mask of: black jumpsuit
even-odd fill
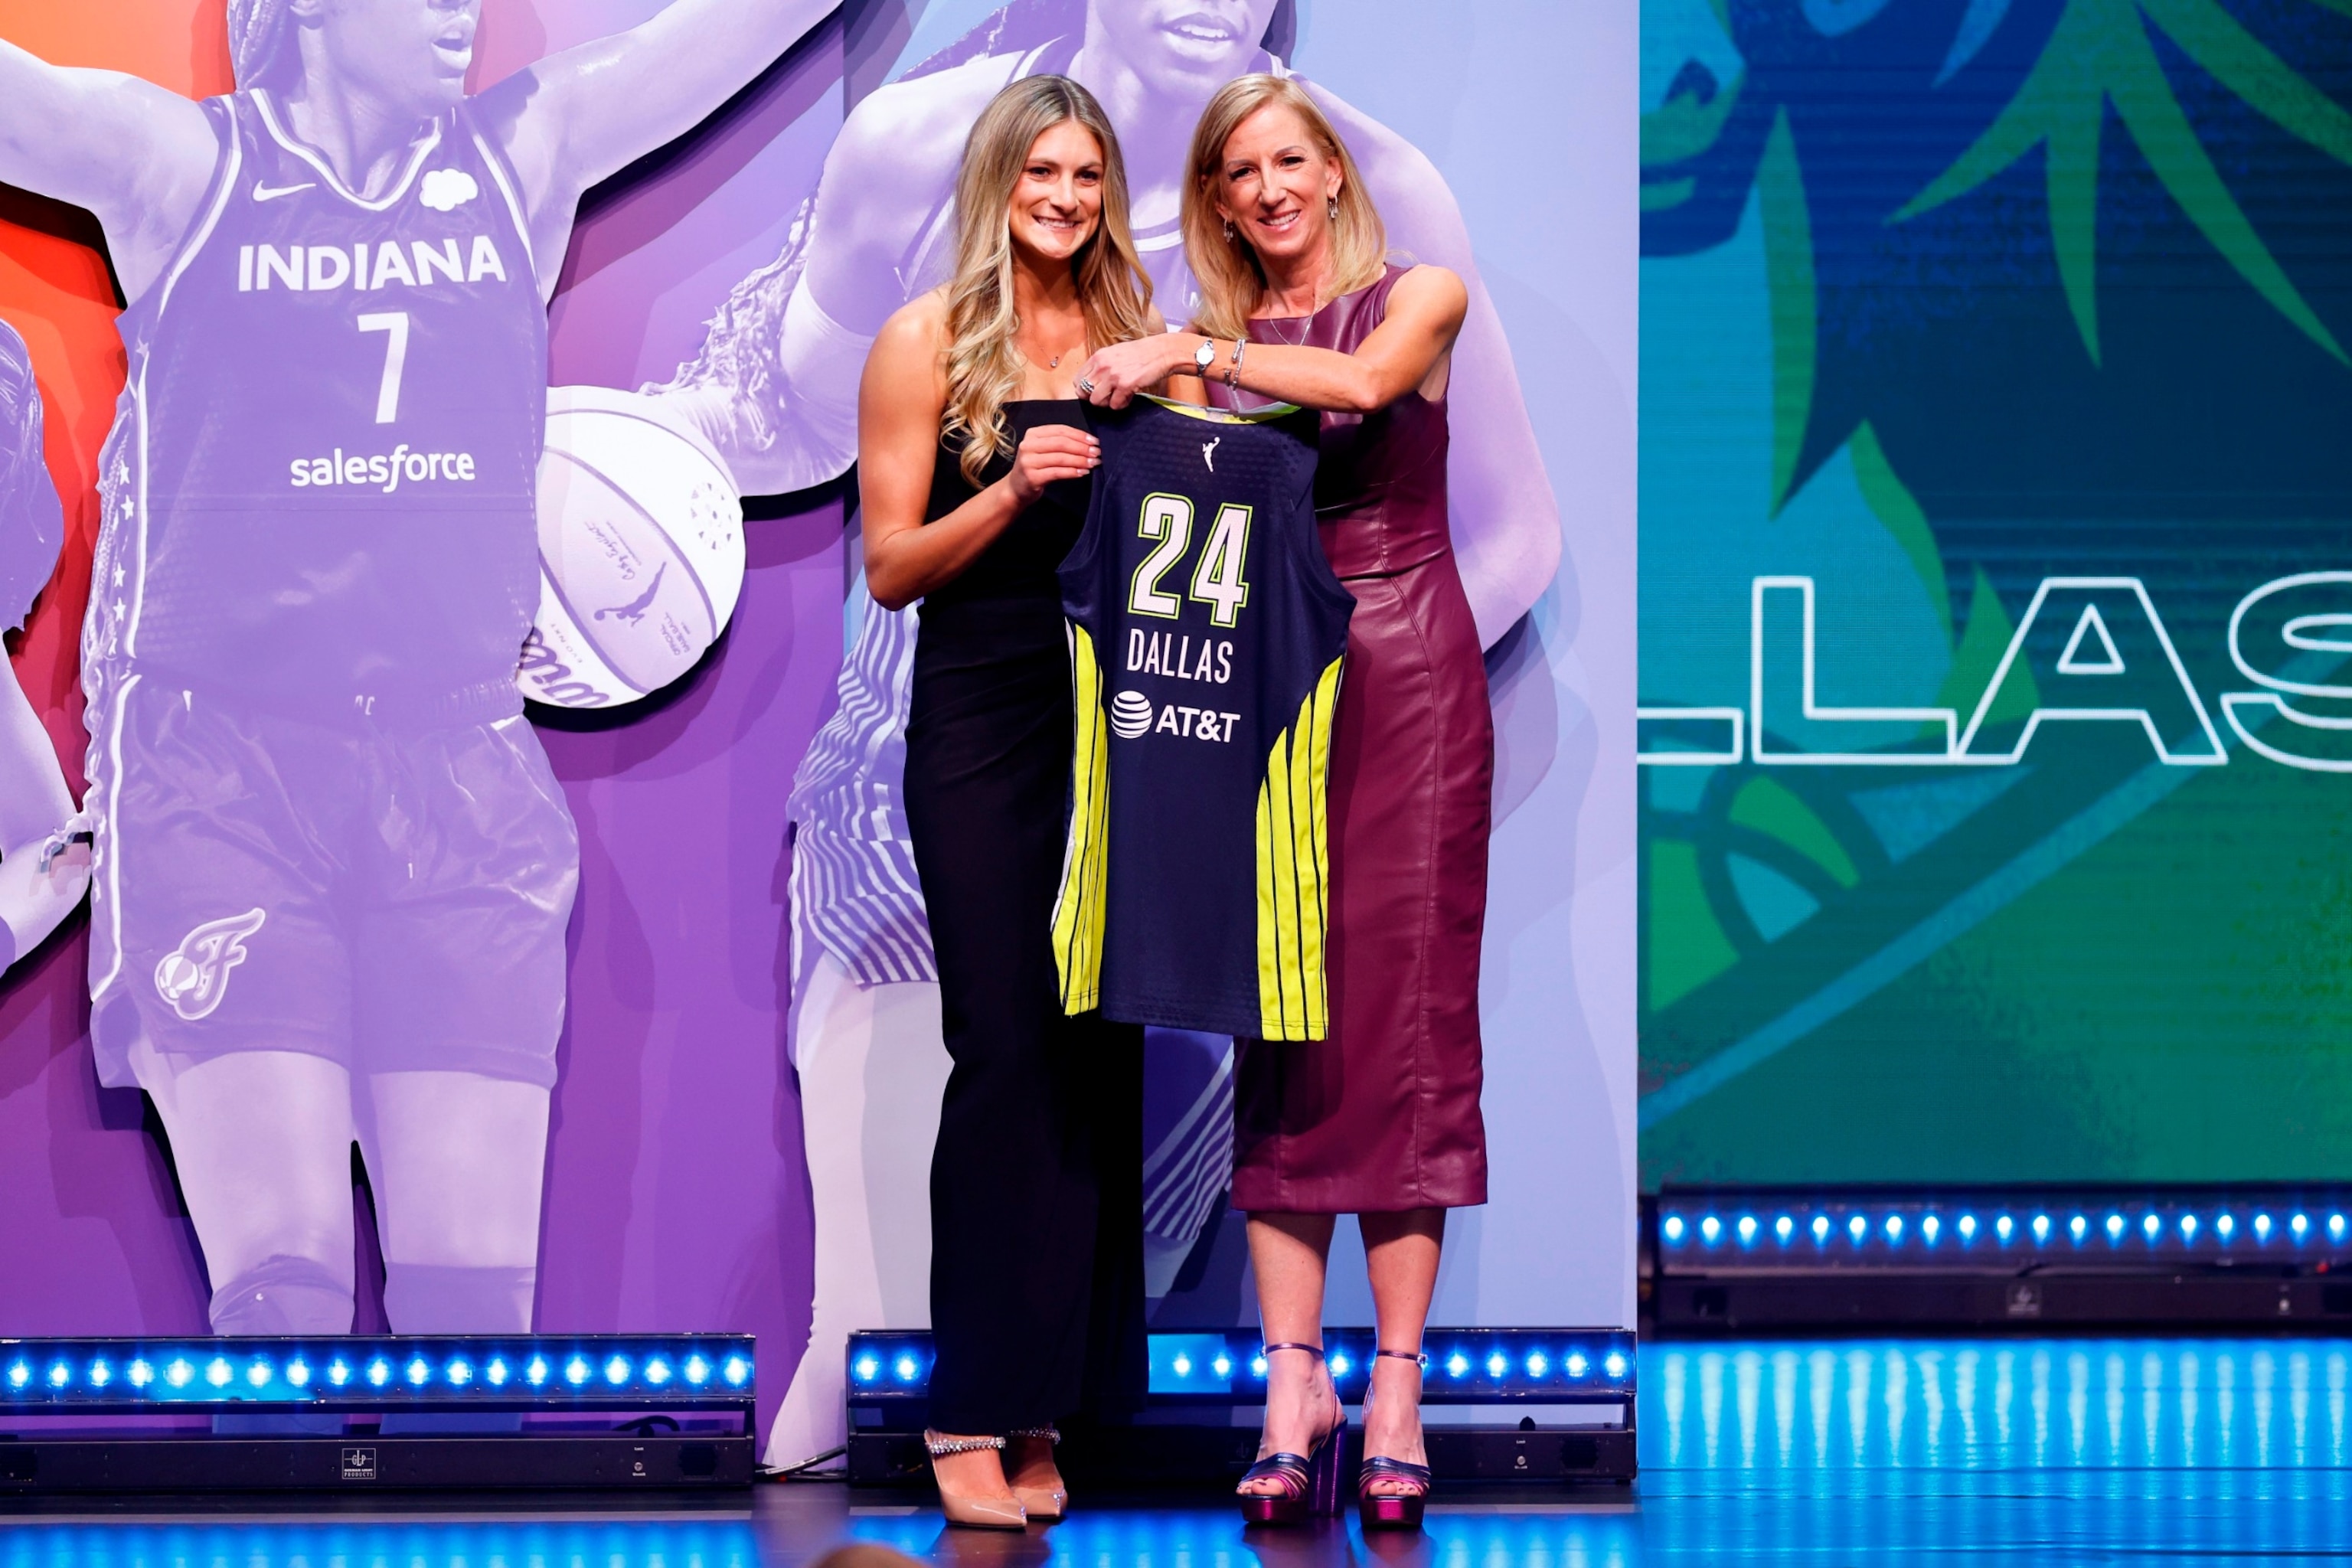
[[[1071,678],[1056,567],[1077,537],[1087,510],[1087,481],[1055,484],[958,577],[924,598],[914,663],[905,778],[907,816],[937,958],[945,1045],[952,1060],[931,1172],[931,1313],[938,1359],[930,1380],[929,1425],[949,1434],[993,1436],[1129,1402],[1143,1384],[1141,1228],[1141,1028],[1060,1013],[1049,926],[1066,840],[1074,726]],[[944,439],[938,453],[926,521],[945,516],[975,494]],[[1006,405],[1014,441],[1036,425],[1086,425],[1082,403],[1030,399]],[[1011,468],[1001,456],[983,473],[993,483]]]

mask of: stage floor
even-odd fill
[[[877,1540],[948,1568],[1306,1568],[1395,1563],[1436,1568],[1625,1568],[1654,1563],[1853,1564],[1898,1552],[1957,1563],[2190,1562],[2261,1557],[2352,1560],[2352,1466],[2347,1465],[2352,1349],[2336,1341],[1907,1340],[1651,1346],[1642,1353],[1642,1479],[1636,1486],[1512,1495],[1452,1492],[1434,1504],[1424,1537],[1362,1536],[1350,1521],[1311,1531],[1244,1531],[1224,1504],[1185,1498],[1082,1499],[1067,1523],[1020,1535],[942,1531],[935,1507],[823,1483],[769,1485],[718,1503],[648,1508],[625,1498],[575,1499],[520,1510],[434,1500],[257,1508],[249,1501],[105,1506],[49,1504],[43,1513],[0,1514],[0,1568],[793,1568],[845,1539]]]

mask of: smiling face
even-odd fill
[[[1341,189],[1342,173],[1339,161],[1323,151],[1307,123],[1288,106],[1272,102],[1245,118],[1226,140],[1223,164],[1216,177],[1216,210],[1264,259],[1292,262],[1329,246],[1332,233],[1328,205]]]
[[[1163,94],[1202,99],[1247,68],[1278,5],[1278,0],[1091,0],[1089,21],[1129,68]]]
[[[1104,180],[1104,153],[1095,135],[1075,119],[1051,126],[1033,142],[1010,198],[1008,219],[1013,243],[1024,251],[1045,259],[1068,263],[1096,233],[1101,216]]]
[[[331,85],[361,90],[427,116],[461,100],[471,58],[482,0],[294,0],[295,19],[307,34],[305,58]]]

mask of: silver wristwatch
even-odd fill
[[[1205,380],[1217,357],[1217,349],[1213,341],[1205,340],[1195,350],[1193,359],[1198,374]]]

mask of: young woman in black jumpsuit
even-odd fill
[[[1094,348],[1160,329],[1129,234],[1117,142],[1097,105],[1076,82],[1045,75],[1010,85],[974,125],[959,180],[957,276],[894,315],[876,341],[860,393],[860,468],[868,586],[886,607],[922,600],[907,742],[906,809],[939,966],[945,1043],[952,1061],[931,1173],[934,1365],[929,1386],[933,1465],[950,1522],[1008,1526],[1059,1516],[1066,1500],[1052,1456],[1055,1421],[1141,1382],[1140,1029],[1061,1013],[1048,931],[1065,842],[1075,714],[1056,566],[1079,535],[1097,454],[1072,378]]]

